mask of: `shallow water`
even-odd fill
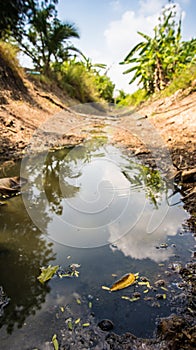
[[[107,139],[96,135],[80,146],[48,153],[26,159],[22,166],[22,175],[28,178],[28,183],[24,188],[22,195],[9,199],[6,205],[0,207],[0,283],[10,300],[1,319],[0,337],[2,349],[31,349],[39,347],[61,329],[67,326],[66,321],[70,316],[73,322],[80,317],[82,323],[88,322],[89,315],[93,312],[95,324],[103,318],[110,319],[114,324],[114,331],[119,334],[128,331],[140,337],[152,337],[157,317],[168,316],[173,309],[170,302],[172,294],[176,292],[176,281],[166,277],[165,272],[173,261],[186,262],[190,257],[190,251],[193,240],[191,234],[186,234],[183,225],[188,215],[183,209],[179,194],[171,196],[173,189],[169,188],[160,173],[140,164],[136,158],[132,159],[119,149],[107,144]],[[166,279],[168,290],[146,291],[146,287],[135,285],[123,290],[110,293],[100,286],[111,286],[114,281],[129,272],[137,273],[141,276],[146,276],[152,285],[159,279]],[[78,278],[54,278],[43,286],[37,279],[41,266],[59,265],[65,270],[72,263],[80,264]],[[22,165],[18,163],[14,169],[5,169],[1,176],[18,175]],[[133,296],[133,292],[140,292],[141,298],[137,301],[131,302],[120,297],[125,296]],[[156,293],[166,293],[166,299],[156,300]],[[150,296],[152,300],[146,301],[145,296]]]

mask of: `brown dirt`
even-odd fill
[[[64,127],[66,131],[80,124],[80,128],[75,130],[75,136],[81,136],[81,123],[86,123],[86,117],[77,115],[71,111],[69,107],[78,103],[77,101],[73,101],[54,84],[50,86],[46,84],[42,84],[35,80],[22,76],[14,76],[12,72],[6,67],[5,62],[0,62],[1,72],[0,89],[0,132],[1,136],[0,145],[0,163],[18,158],[25,153],[25,148],[28,144],[35,130],[39,127],[49,118],[63,111]],[[194,158],[196,150],[195,132],[196,130],[196,91],[188,95],[180,92],[171,97],[144,104],[137,112],[141,117],[148,116],[147,120],[159,131],[167,147],[171,153],[174,164],[177,170],[184,169],[190,169],[194,167]],[[140,149],[141,145],[136,137],[133,141],[133,135],[130,136],[129,127],[131,120],[131,115],[118,118],[117,125],[120,129],[114,136],[114,141],[123,146],[132,146],[137,154],[142,153]],[[99,122],[99,118],[92,120],[92,124]],[[141,128],[145,127],[142,118],[141,120]],[[70,134],[67,141],[70,142]]]

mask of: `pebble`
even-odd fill
[[[159,300],[164,298],[163,295],[164,294],[156,294],[156,298],[159,299]]]
[[[140,279],[142,282],[148,282],[149,280],[147,277],[143,276],[141,276]]]
[[[168,246],[168,244],[166,243],[161,243],[159,247],[162,248],[167,248]]]
[[[102,330],[105,331],[109,331],[113,329],[114,327],[114,326],[113,322],[107,319],[105,319],[103,320],[98,323],[98,327]]]

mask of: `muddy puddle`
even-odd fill
[[[21,166],[20,162],[13,168],[5,169],[1,177],[18,175],[22,168],[22,175],[28,179],[28,183],[23,189],[22,195],[11,198],[0,209],[0,284],[9,300],[0,319],[1,348],[5,350],[15,349],[42,349],[44,343],[51,340],[53,335],[63,329],[72,326],[77,329],[78,324],[89,327],[91,323],[96,324],[105,318],[113,322],[113,331],[119,334],[129,331],[139,337],[149,338],[153,336],[157,318],[169,315],[179,307],[178,302],[174,303],[172,298],[180,292],[178,273],[169,275],[171,270],[190,260],[193,239],[185,224],[188,214],[184,211],[179,193],[173,194],[173,186],[167,183],[160,172],[143,165],[135,158],[130,158],[127,153],[109,144],[106,137],[97,134],[93,136],[82,145],[42,154],[26,159]],[[77,268],[78,276],[62,277],[56,276],[43,285],[37,280],[41,266],[58,265],[62,271],[66,271],[72,263]],[[101,287],[109,287],[119,278],[129,272],[139,274],[138,281],[127,288],[111,293]]]

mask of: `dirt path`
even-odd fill
[[[24,83],[26,90],[16,94],[11,86],[5,87],[0,93],[0,135],[0,163],[2,167],[25,155],[30,144],[32,149],[32,139],[34,144],[34,151],[40,151],[45,148],[58,147],[65,145],[74,145],[82,142],[89,137],[89,130],[95,129],[103,125],[108,126],[110,134],[110,142],[127,149],[131,154],[140,158],[152,166],[160,165],[171,178],[173,171],[173,179],[180,182],[182,171],[195,169],[196,149],[196,141],[195,137],[196,125],[196,92],[187,95],[180,92],[171,97],[144,104],[138,111],[118,110],[111,108],[105,110],[93,104],[80,105],[78,102],[69,100],[56,86],[52,93],[48,87],[36,85],[26,79]],[[193,219],[195,214],[196,193],[195,188],[195,174],[187,181],[188,185],[184,183],[181,187],[181,191],[185,198],[185,206],[191,213]],[[195,231],[195,218],[191,225]],[[73,106],[68,107],[64,101]],[[36,137],[32,137],[36,132]]]
[[[63,102],[67,101],[67,97],[62,95],[58,90],[56,94],[49,92],[45,92],[28,81],[29,96],[25,101],[24,96],[14,99],[9,90],[4,90],[3,96],[1,92],[0,119],[0,132],[1,136],[0,145],[0,154],[1,162],[19,157],[25,153],[25,149],[36,129],[42,125],[45,121],[61,112],[63,116],[64,139],[63,143],[74,143],[74,135],[77,143],[87,135],[83,132],[81,136],[81,125],[90,123],[90,119],[72,112]],[[137,140],[133,138],[133,133],[137,136],[148,123],[149,138],[150,140],[153,133],[154,126],[163,139],[165,146],[168,148],[172,155],[174,163],[178,168],[190,168],[194,166],[194,158],[196,147],[195,135],[196,127],[196,92],[185,97],[175,96],[157,101],[142,107],[137,113],[129,114],[126,116],[118,118],[113,124],[119,128],[115,134],[115,142],[124,146],[132,148],[139,153],[138,147],[142,145]],[[96,121],[93,117],[92,125],[99,123],[99,117]],[[109,122],[103,118],[100,123]],[[150,131],[149,124],[151,124],[153,130]],[[139,119],[148,115],[146,119]],[[72,101],[72,105],[77,103]],[[74,127],[78,126],[78,129]]]

